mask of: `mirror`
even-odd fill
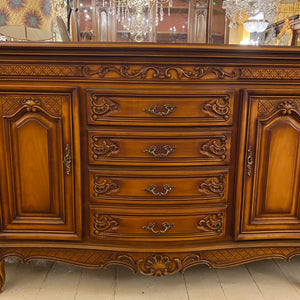
[[[250,45],[285,46],[300,46],[300,0],[159,0],[17,0],[0,0],[0,41],[22,41],[31,42],[35,41],[56,42],[113,42],[120,43],[124,42],[137,43],[191,43],[221,45],[231,44]]]

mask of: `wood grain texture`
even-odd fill
[[[70,89],[63,92],[41,92],[37,93],[34,89],[30,92],[19,93],[18,89],[7,91],[0,90],[0,101],[2,108],[2,122],[3,126],[2,137],[6,162],[2,167],[2,172],[7,174],[3,195],[8,195],[1,199],[4,214],[2,216],[3,222],[0,234],[6,238],[27,238],[47,239],[51,236],[66,239],[78,239],[80,224],[78,219],[78,230],[75,218],[80,216],[80,211],[73,195],[73,189],[75,181],[75,165],[66,166],[63,162],[65,155],[65,147],[69,148],[69,159],[70,163],[74,160],[76,151],[73,136],[73,131],[79,124],[73,124],[73,117],[76,118],[76,109],[72,118],[71,113],[74,105]]]
[[[300,253],[299,176],[300,88],[299,49],[213,47],[194,45],[117,45],[109,44],[85,45],[13,44],[0,45],[0,137],[1,145],[0,166],[0,239],[3,246],[0,250],[0,258],[19,256],[25,261],[41,258],[95,268],[118,264],[145,275],[168,275],[177,273],[197,264],[204,264],[214,267],[226,267],[260,259],[277,257],[286,260]],[[46,241],[47,247],[36,247]]]
[[[300,254],[300,247],[255,247],[245,248],[208,250],[190,253],[170,253],[166,254],[158,253],[135,253],[131,252],[127,253],[114,251],[106,251],[87,249],[45,248],[1,248],[0,255],[2,259],[8,257],[18,257],[25,263],[38,259],[44,259],[56,261],[92,268],[106,268],[111,265],[118,265],[126,267],[136,272],[147,275],[161,276],[175,274],[178,272],[183,272],[190,267],[201,264],[205,264],[211,267],[222,268],[238,265],[257,260],[273,258],[279,258],[287,261],[296,255]]]
[[[245,187],[245,192],[242,204],[242,220],[239,238],[242,239],[270,238],[272,236],[276,238],[293,238],[298,239],[300,231],[299,199],[300,154],[299,150],[300,136],[300,128],[299,97],[292,97],[283,93],[275,97],[266,93],[260,96],[256,95],[250,95],[248,99],[250,108],[249,114],[252,118],[248,121],[247,138],[248,151],[246,155],[245,161],[247,161],[247,173],[244,179]]]

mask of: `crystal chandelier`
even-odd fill
[[[116,19],[123,27],[127,31],[134,37],[135,41],[140,42],[144,40],[148,36],[151,40],[153,32],[154,26],[158,25],[159,21],[163,21],[164,15],[164,9],[168,7],[168,15],[170,15],[170,9],[173,5],[173,0],[100,0],[102,7],[108,7],[109,14],[114,15]]]
[[[230,22],[229,25],[231,27],[237,24],[243,24],[245,28],[248,32],[261,32],[265,30],[269,23],[272,23],[276,17],[279,7],[281,0],[223,0],[223,4],[222,6],[225,11],[226,16]]]

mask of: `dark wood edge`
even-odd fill
[[[88,59],[91,56],[108,56],[135,57],[151,57],[176,56],[176,58],[199,57],[221,58],[223,59],[228,58],[232,59],[239,58],[264,58],[262,59],[271,58],[279,61],[286,60],[299,59],[300,48],[295,47],[273,46],[251,46],[229,45],[178,44],[155,44],[150,43],[145,44],[123,43],[61,43],[57,42],[53,43],[40,43],[0,42],[0,49],[1,55],[18,56],[48,56],[46,57],[62,54],[64,58],[68,57],[81,56]]]

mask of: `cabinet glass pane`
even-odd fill
[[[41,5],[40,1],[28,0],[22,4],[15,2],[20,6],[17,10],[11,7],[11,1],[0,1],[0,41],[89,42],[168,43],[227,44],[264,45],[296,46],[300,44],[300,0],[249,0],[245,1],[239,0],[234,1],[230,0],[43,0]]]

